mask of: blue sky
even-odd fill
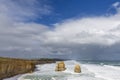
[[[120,60],[120,6],[120,0],[0,0],[0,56],[10,57],[29,58],[63,58],[87,60]]]
[[[115,14],[116,12],[114,8],[113,8],[111,4],[115,3],[116,2],[120,0],[48,0],[48,4],[51,5],[52,9],[52,10],[51,14],[43,16],[41,19],[36,19],[35,22],[42,23],[46,25],[51,25],[64,20],[72,18],[79,18],[83,17],[94,16],[107,15],[108,13]]]

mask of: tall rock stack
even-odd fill
[[[81,72],[81,69],[79,64],[77,64],[76,66],[75,64],[74,72],[79,73]]]
[[[62,62],[57,63],[55,71],[63,71],[67,68],[65,68],[65,64],[62,60]]]

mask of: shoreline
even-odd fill
[[[35,68],[35,65],[40,64],[55,63],[57,61],[63,61],[60,59],[49,59],[45,58],[39,59],[23,59],[9,58],[0,57],[0,80],[7,78],[8,78],[21,74],[21,75],[26,73],[30,73],[34,72]]]
[[[24,75],[25,74],[20,74],[7,78],[2,79],[4,80],[18,80],[19,78],[20,77]]]

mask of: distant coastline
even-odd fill
[[[30,73],[32,73],[35,69],[35,65],[39,64],[54,63],[57,61],[62,61],[62,59],[50,59],[46,58],[38,59],[22,59],[12,58],[8,58],[0,57],[0,80],[5,79],[3,78],[8,78],[19,74]]]

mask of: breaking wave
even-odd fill
[[[36,65],[36,71],[34,73],[30,74],[26,74],[20,77],[18,80],[120,80],[120,66],[108,65],[102,64],[102,66],[100,62],[100,64],[96,64],[84,63],[78,61],[72,60],[68,61],[65,61],[66,67],[67,69],[65,71],[61,72],[55,72],[55,68],[56,64],[54,63],[50,64]],[[82,71],[82,73],[76,73],[74,72],[74,68],[75,64],[80,64]]]

